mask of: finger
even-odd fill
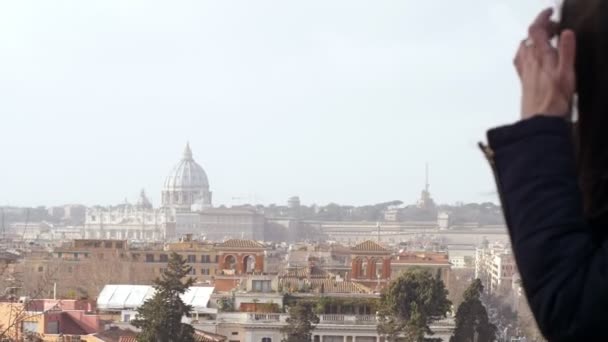
[[[546,9],[540,13],[534,21],[529,28],[529,36],[534,42],[538,47],[540,51],[545,51],[551,48],[549,41],[551,37],[555,34],[556,30],[556,24],[550,20],[553,10],[551,9]]]
[[[522,72],[522,50],[526,48],[524,45],[524,41],[522,41],[519,46],[513,61],[513,63],[519,77],[521,78]]]
[[[564,75],[571,72],[574,72],[576,49],[576,40],[575,33],[571,30],[565,30],[561,33],[558,45],[558,71],[560,75]]]
[[[529,28],[529,33],[531,33],[535,31],[540,28],[541,29],[545,29],[549,26],[550,26],[551,21],[550,19],[553,13],[553,9],[551,8],[547,8],[539,13],[535,19],[531,24]]]

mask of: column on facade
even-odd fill
[[[371,258],[368,258],[367,267],[367,279],[376,279],[375,270],[375,259]]]
[[[391,259],[392,258],[388,257],[383,260],[383,264],[382,277],[384,279],[389,279],[391,275]]]
[[[224,269],[225,257],[225,255],[220,253],[218,256],[217,260],[218,260],[216,268],[218,271],[219,272]]]
[[[244,257],[245,256],[241,254],[237,254],[236,257],[237,264],[236,271],[237,274],[246,274],[246,264],[245,264],[243,259]]]
[[[361,265],[361,260],[358,258],[356,258],[352,260],[351,270],[352,276],[353,279],[357,279],[359,277]]]
[[[255,272],[260,273],[262,273],[264,270],[264,256],[262,255],[256,255],[255,258]]]
[[[376,271],[376,265],[377,259],[373,258],[372,257],[368,263],[368,279],[374,280],[377,278]]]

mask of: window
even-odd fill
[[[196,261],[196,255],[188,255],[187,258],[187,262],[190,263],[195,263]]]
[[[215,263],[218,263],[219,261],[219,255],[215,255]]]
[[[78,253],[73,253],[73,255],[74,259],[78,259]]]
[[[107,241],[105,242],[104,243],[104,248],[112,248],[112,241]]]
[[[43,272],[44,269],[43,266],[39,266],[38,268],[38,272]]]
[[[210,270],[208,269],[203,268],[202,270],[201,268],[201,275],[208,275],[210,274]]]
[[[160,254],[160,262],[168,262],[168,255],[166,254]]]
[[[116,248],[121,249],[122,249],[124,245],[123,246],[123,242],[116,242]]]
[[[269,337],[266,337],[262,338],[261,342],[272,342],[272,339]]]
[[[323,336],[322,341],[323,342],[343,342],[344,340],[343,336]]]
[[[210,263],[210,255],[202,255],[201,258],[201,262],[204,263]]]
[[[36,333],[38,329],[38,322],[34,321],[33,322],[27,321],[23,321],[22,324],[23,333]]]
[[[146,254],[146,262],[154,262],[154,255],[152,254]]]
[[[194,275],[196,274],[196,270],[195,268],[191,268],[189,273],[190,275]]]
[[[166,268],[159,268],[159,273],[161,273],[161,274],[165,272]]]
[[[233,332],[230,334],[234,335],[238,335],[238,332]]]
[[[271,281],[269,280],[253,280],[252,283],[252,290],[255,292],[271,292]]]

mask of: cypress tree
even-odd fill
[[[194,342],[194,330],[192,326],[181,322],[183,317],[192,311],[192,307],[184,303],[180,296],[185,293],[194,282],[193,278],[187,277],[191,271],[191,267],[186,264],[186,260],[176,253],[172,253],[169,260],[167,269],[154,282],[154,287],[156,291],[153,297],[146,301],[137,311],[138,312],[137,319],[132,322],[133,325],[141,329],[141,331],[137,336],[137,342]]]
[[[464,301],[460,305],[456,314],[456,327],[453,335],[449,342],[491,342],[495,340],[496,334],[496,327],[489,320],[486,308],[481,301],[480,297],[483,291],[483,285],[479,279],[475,279],[464,293],[463,297]]]

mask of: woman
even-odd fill
[[[521,121],[513,125],[493,129],[488,132],[489,147],[482,146],[494,170],[506,220],[521,278],[531,308],[542,332],[549,341],[608,341],[608,7],[608,0],[565,0],[560,25],[551,21],[552,10],[544,10],[529,28],[529,37],[522,42],[515,59],[515,64],[522,86]],[[557,35],[557,48],[553,47],[549,41]],[[573,125],[572,113],[578,112],[578,121]]]

